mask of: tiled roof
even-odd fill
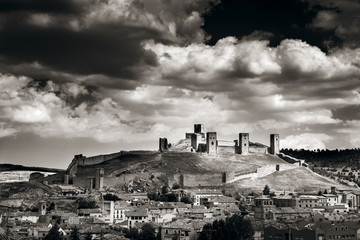
[[[133,217],[148,216],[148,214],[147,209],[141,208],[135,208],[137,209],[133,209],[127,212],[125,212],[125,216],[129,217]]]
[[[238,202],[235,198],[224,196],[217,196],[215,197],[210,197],[208,201],[211,202],[229,203],[234,203]]]

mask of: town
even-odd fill
[[[328,185],[318,190],[294,189],[294,191],[273,189],[267,184],[261,186],[261,190],[255,188],[251,191],[233,187],[245,181],[256,181],[285,172],[304,170],[314,175],[305,160],[295,158],[280,152],[280,135],[270,134],[270,147],[263,144],[251,142],[249,133],[239,133],[239,139],[232,141],[218,140],[216,132],[206,132],[203,124],[194,124],[194,133],[185,133],[185,139],[171,145],[166,138],[159,138],[159,152],[123,152],[91,157],[76,154],[65,172],[53,174],[32,172],[27,182],[3,183],[0,204],[0,235],[5,239],[148,239],[174,240],[219,239],[215,235],[222,231],[220,226],[227,227],[233,221],[243,226],[237,234],[245,239],[261,240],[280,239],[302,239],[306,240],[331,239],[360,239],[360,189],[344,184],[330,185],[336,181],[328,179]],[[206,162],[235,157],[230,168],[211,172],[194,172],[194,165],[191,170],[177,166],[177,172],[165,172],[170,163],[176,164],[177,159],[200,157]],[[268,161],[266,167],[261,164],[253,169],[242,172],[236,169],[237,164],[243,169],[242,160],[248,165],[250,160],[263,158]],[[129,165],[119,166],[125,161],[129,161]],[[220,239],[232,239],[229,235]]]

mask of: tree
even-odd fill
[[[153,191],[152,192],[148,192],[147,195],[150,200],[159,201],[160,199],[160,198],[159,194]]]
[[[61,240],[63,239],[60,234],[58,225],[56,223],[50,230],[47,235],[42,239],[47,240]]]
[[[125,237],[128,238],[130,238],[132,240],[137,240],[139,237],[139,232],[137,228],[134,227],[132,228],[131,229],[126,231],[125,233]]]
[[[139,236],[139,240],[156,240],[155,230],[153,226],[149,223],[145,223],[142,227]]]
[[[90,209],[97,208],[98,206],[96,202],[96,201],[89,199],[82,198],[78,200],[78,209]]]
[[[270,195],[270,189],[268,185],[265,185],[263,192],[263,195]]]
[[[84,240],[92,240],[92,234],[88,232],[85,234]]]
[[[324,194],[328,194],[327,190],[325,189],[323,193]]]
[[[186,204],[191,204],[192,202],[192,200],[186,195],[184,196],[182,196],[180,201]]]
[[[164,194],[168,193],[168,188],[165,184],[164,186],[162,186],[161,192],[164,196]]]
[[[321,196],[322,195],[322,191],[320,190],[319,189],[318,195]]]
[[[119,197],[110,193],[108,193],[103,196],[104,200],[109,201],[116,201],[120,200]]]
[[[180,189],[181,187],[178,183],[174,183],[172,186],[172,189],[176,190],[174,189]]]
[[[212,224],[208,224],[204,225],[202,232],[200,233],[199,240],[239,240],[252,239],[254,234],[254,230],[249,220],[245,220],[242,216],[238,215],[234,215],[225,219],[225,221],[221,220],[215,220]]]
[[[79,231],[79,230],[76,226],[71,229],[70,238],[72,240],[80,240]]]
[[[55,209],[55,203],[53,202],[51,202],[49,206],[46,210],[48,212],[49,212]]]
[[[177,202],[178,200],[175,194],[173,193],[169,193],[165,195],[167,196],[167,201],[170,202]]]

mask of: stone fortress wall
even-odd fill
[[[270,140],[271,146],[269,147],[259,143],[250,143],[248,133],[239,133],[239,140],[229,141],[218,140],[216,132],[206,133],[202,124],[194,124],[194,133],[185,133],[186,139],[191,139],[191,145],[195,151],[206,152],[210,154],[241,154],[245,155],[254,153],[259,154],[271,154],[278,155],[280,150],[278,134],[270,134]],[[184,187],[199,187],[220,186],[226,183],[230,183],[244,179],[252,178],[252,179],[264,177],[277,171],[282,171],[292,169],[300,166],[304,166],[304,162],[300,161],[292,161],[291,163],[285,164],[278,164],[263,166],[251,172],[225,172],[198,174],[180,173],[167,176],[169,186],[176,183]],[[78,166],[88,166],[102,163],[122,155],[127,152],[122,151],[117,153],[88,157],[81,154],[75,156],[68,168],[65,177],[64,183],[69,185],[69,180],[72,180],[73,184],[77,186],[91,189],[95,188],[101,190],[105,186],[110,187],[127,183],[135,178],[137,174],[125,174],[119,177],[104,177],[104,169],[97,169],[95,176],[80,177],[76,176]],[[167,138],[159,138],[159,152],[168,151]]]

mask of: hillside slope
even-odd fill
[[[147,182],[149,186],[155,184],[148,179],[153,175],[158,176],[162,174],[170,175],[178,173],[195,174],[212,174],[217,175],[221,172],[235,172],[237,176],[249,173],[252,175],[262,167],[267,166],[273,167],[278,164],[283,165],[293,166],[277,156],[272,155],[254,154],[245,155],[235,154],[210,155],[206,153],[197,153],[191,152],[191,148],[188,140],[182,140],[170,147],[170,150],[162,153],[155,151],[132,151],[126,152],[120,156],[102,163],[88,166],[79,166],[77,176],[94,176],[97,168],[103,168],[105,173],[105,177],[118,177],[127,174],[131,174]],[[256,176],[265,176],[237,180],[233,183],[224,185],[227,189],[243,192],[255,191],[261,192],[267,183],[273,191],[282,191],[301,192],[316,191],[328,189],[332,186],[344,189],[349,187],[344,186],[328,178],[320,176],[308,169],[303,167],[299,167],[291,170],[282,170],[287,168],[282,167],[280,172],[270,172],[264,175],[254,175]]]
[[[255,179],[247,179],[234,183],[229,186],[231,188],[240,190],[246,192],[259,192],[263,190],[265,185],[268,185],[272,191],[303,192],[312,192],[317,193],[319,190],[330,189],[330,187],[334,186],[338,189],[350,189],[350,187],[341,184],[329,178],[324,177],[317,174],[313,172],[307,168],[302,167],[294,169],[287,170],[280,172],[275,172],[267,176],[261,178]]]
[[[286,164],[286,162],[278,157],[277,156],[256,154],[245,156],[237,154],[221,155],[209,155],[205,153],[180,152],[172,151],[161,153],[153,151],[130,151],[120,156],[102,163],[88,166],[79,166],[78,171],[78,176],[94,175],[97,168],[104,168],[105,176],[117,176],[128,173],[135,173],[152,172],[168,174],[180,173],[190,173],[194,174],[209,173],[216,173],[229,171],[244,172],[251,172],[262,166],[278,164]]]

